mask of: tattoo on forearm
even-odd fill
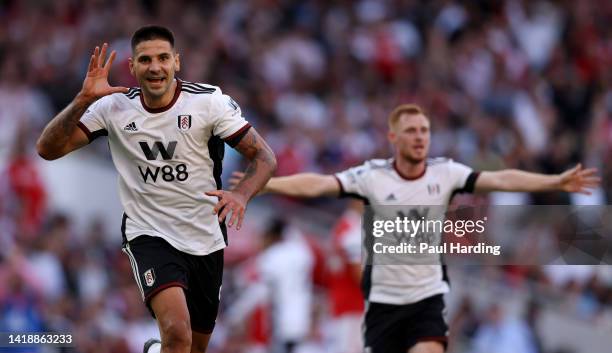
[[[249,131],[242,140],[236,147],[237,150],[246,157],[252,160],[253,162],[258,161],[270,166],[272,166],[275,164],[275,160],[274,155],[268,145],[259,138],[257,133],[253,131]]]
[[[253,160],[247,167],[244,178],[245,180],[250,178],[257,174],[258,166],[258,160]]]
[[[236,147],[238,151],[250,160],[243,179],[235,189],[245,189],[251,194],[261,189],[272,175],[276,167],[276,162],[274,154],[267,144],[258,136],[257,132],[252,130],[247,133]]]
[[[63,147],[67,142],[75,129],[80,118],[88,108],[87,104],[73,102],[70,104],[51,121],[44,130],[40,140],[42,145],[47,149],[54,150]]]

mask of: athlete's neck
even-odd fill
[[[143,89],[143,96],[144,102],[146,106],[153,109],[166,107],[173,100],[177,86],[177,81],[178,80],[174,79],[171,86],[168,90],[163,96],[159,97],[151,97],[146,94]]]
[[[426,161],[424,160],[417,162],[407,160],[401,157],[396,155],[394,161],[394,166],[396,170],[400,176],[406,179],[416,179],[420,177],[425,173],[426,165]]]

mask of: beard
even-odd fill
[[[156,99],[162,98],[171,88],[174,81],[174,77],[170,78],[170,76],[166,75],[163,82],[162,80],[162,86],[152,87],[151,82],[148,81],[146,77],[144,77],[139,81],[139,85],[142,91],[149,97]]]
[[[426,160],[427,156],[427,154],[424,154],[423,157],[414,156],[414,155],[407,153],[404,153],[400,154],[400,157],[407,162],[415,165],[421,163]]]
[[[148,86],[148,82],[144,81],[146,82],[142,86],[141,84],[141,89],[146,92],[147,95],[154,98],[160,98],[164,96],[168,91],[171,86],[171,82],[169,85],[164,85],[160,87],[156,88],[153,88],[153,89]]]

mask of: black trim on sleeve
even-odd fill
[[[466,181],[464,186],[459,192],[469,193],[473,193],[475,188],[476,181],[478,178],[480,174],[480,172],[471,172]]]
[[[455,196],[456,195],[460,193],[473,193],[474,191],[476,182],[480,174],[480,172],[471,172],[466,180],[465,184],[462,188],[458,189],[455,189],[452,193],[450,198],[448,202],[450,204]]]
[[[80,121],[78,122],[77,123],[77,127],[79,127],[85,134],[88,138],[91,143],[92,140],[91,135],[92,137],[92,135],[88,128]]]
[[[367,198],[356,193],[354,193],[346,192],[340,180],[337,175],[333,174],[334,177],[338,183],[340,188],[340,192],[338,196],[338,198],[346,198],[348,197],[358,199],[364,202],[365,206],[370,204],[368,198]]]
[[[342,198],[347,197],[358,199],[363,201],[365,205],[370,205],[369,201],[367,198],[355,193],[346,193],[346,192],[341,195]]]
[[[475,188],[475,184],[477,179],[480,174],[480,172],[471,172],[466,180],[465,184],[462,188],[456,189],[453,192],[453,196],[458,193],[473,193]]]
[[[340,191],[339,192],[338,197],[340,198],[345,196],[346,194],[346,193],[342,184],[342,183],[337,175],[333,175],[335,179],[339,186]]]
[[[91,140],[90,141],[90,142],[96,139],[101,136],[108,136],[108,132],[106,129],[102,129],[100,130],[94,131],[91,135],[93,139]]]
[[[106,129],[102,129],[91,132],[83,123],[79,121],[77,124],[77,128],[78,127],[84,132],[87,137],[89,141],[89,143],[93,142],[94,140],[101,136],[108,136],[108,132]]]
[[[245,125],[236,132],[230,136],[224,139],[225,143],[226,143],[231,147],[233,148],[238,145],[238,144],[247,133],[252,126],[248,123]]]

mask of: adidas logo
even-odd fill
[[[128,124],[124,127],[125,132],[126,131],[138,131],[138,127],[137,129],[135,122],[132,122]]]
[[[393,194],[388,195],[385,200],[386,201],[395,201],[397,200],[394,194],[392,193]]]

